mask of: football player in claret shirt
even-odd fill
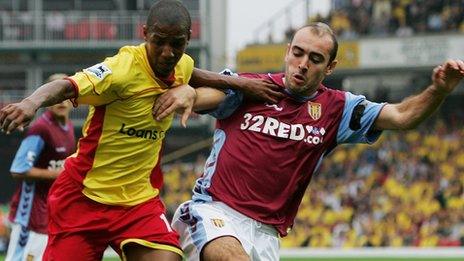
[[[48,106],[70,98],[76,106],[80,104],[90,104],[89,114],[83,127],[83,136],[79,141],[76,153],[66,159],[62,173],[51,188],[48,200],[50,220],[48,228],[49,238],[43,260],[101,260],[106,247],[110,246],[125,260],[181,260],[182,256],[177,234],[166,219],[164,206],[158,197],[159,191],[149,180],[157,181],[151,175],[156,172],[161,145],[173,118],[172,114],[158,122],[152,115],[153,104],[161,94],[174,87],[180,90],[180,95],[163,100],[160,107],[182,104],[186,109],[182,119],[184,125],[194,100],[215,101],[211,95],[206,97],[188,85],[204,85],[220,88],[235,87],[246,92],[253,92],[265,100],[272,101],[283,95],[275,89],[279,87],[269,81],[229,77],[194,68],[193,59],[184,53],[190,37],[191,20],[188,11],[179,1],[161,0],[154,4],[150,10],[144,30],[145,43],[135,46],[124,46],[113,56],[64,80],[55,81],[41,86],[30,96],[18,103],[8,105],[0,110],[0,128],[7,133],[27,125],[39,107]]]
[[[396,104],[370,102],[362,96],[328,88],[321,84],[324,77],[332,73],[336,65],[337,41],[331,29],[326,24],[316,23],[305,26],[297,31],[287,49],[285,60],[285,73],[269,74],[242,74],[246,77],[267,79],[280,86],[286,97],[276,103],[265,103],[250,101],[237,92],[231,92],[212,114],[218,118],[212,150],[205,166],[203,175],[197,181],[194,187],[192,200],[180,205],[174,216],[172,226],[181,235],[181,245],[189,260],[279,260],[279,237],[285,237],[292,226],[305,191],[313,174],[318,168],[324,157],[341,143],[374,143],[384,129],[412,129],[437,109],[446,96],[454,89],[464,76],[464,63],[460,60],[450,60],[435,68],[432,75],[432,84],[418,95],[412,96]],[[171,95],[178,90],[171,90],[165,95]]]
[[[74,128],[68,116],[73,104],[69,101],[63,101],[62,103],[48,107],[42,115],[31,125],[16,154],[10,170],[13,176],[20,181],[19,185],[11,201],[9,216],[12,226],[12,230],[6,257],[6,261],[25,260],[41,260],[47,243],[47,226],[48,222],[47,197],[50,187],[61,171],[65,158],[75,152],[75,143]],[[48,82],[58,79],[63,79],[68,76],[62,74],[55,74],[49,77]]]

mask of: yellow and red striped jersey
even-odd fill
[[[120,49],[118,54],[105,60],[101,63],[77,73],[68,79],[73,83],[78,94],[74,102],[90,105],[89,113],[83,128],[83,137],[79,140],[77,152],[66,160],[65,169],[75,179],[83,184],[83,193],[91,199],[104,204],[130,206],[138,204],[158,195],[159,191],[150,185],[150,176],[158,161],[162,141],[172,122],[172,115],[161,121],[155,121],[152,115],[152,107],[157,97],[169,88],[166,84],[155,76],[149,64],[144,44],[137,46],[126,46]],[[176,66],[174,73],[174,83],[170,86],[176,86],[188,83],[193,70],[193,60],[188,55],[184,54]]]

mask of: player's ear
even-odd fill
[[[144,40],[147,41],[148,37],[148,30],[147,25],[144,24],[142,27]]]
[[[332,74],[335,68],[338,63],[338,61],[337,60],[333,60],[326,68],[325,74],[328,75]]]
[[[286,63],[288,61],[288,57],[290,50],[290,43],[288,43],[287,46],[286,50],[286,54],[284,60]]]

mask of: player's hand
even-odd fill
[[[196,98],[196,93],[195,89],[188,85],[182,85],[170,89],[159,97],[155,102],[152,112],[155,119],[159,121],[163,119],[175,111],[181,115],[181,124],[184,128],[190,115]]]
[[[273,104],[277,103],[281,99],[286,96],[281,92],[282,88],[275,84],[271,80],[265,79],[248,79],[244,85],[242,90],[244,94],[254,99],[264,101]]]
[[[442,94],[447,94],[453,91],[454,89],[464,77],[464,62],[461,60],[447,60],[444,64],[437,66],[433,71],[432,78],[433,84],[438,92]]]
[[[8,134],[17,129],[21,131],[30,123],[34,116],[38,108],[36,105],[27,99],[25,99],[20,102],[7,105],[0,110],[0,130]]]

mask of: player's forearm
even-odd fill
[[[57,80],[52,82],[44,84],[36,90],[28,97],[23,100],[31,102],[33,107],[34,105],[36,110],[41,107],[45,107],[57,104],[65,100],[75,97],[75,91],[73,86],[70,81],[66,80]]]
[[[60,172],[60,171],[55,170],[51,170],[33,167],[31,169],[24,173],[11,173],[13,178],[19,179],[34,180],[52,180],[56,179]]]
[[[194,68],[191,79],[189,83],[191,86],[197,88],[206,86],[218,89],[227,89],[232,88],[238,90],[243,90],[249,80],[245,78],[239,77],[232,77],[200,69]]]
[[[213,109],[217,107],[220,103],[224,101],[225,95],[223,92],[212,88],[205,87],[201,87],[196,89],[197,94],[193,108],[194,111],[203,111]]]
[[[446,93],[441,92],[437,90],[432,84],[429,87],[419,94],[408,98],[404,100],[400,103],[395,105],[399,113],[398,115],[398,119],[396,123],[398,129],[412,129],[416,127],[433,113],[440,105],[446,97]]]

